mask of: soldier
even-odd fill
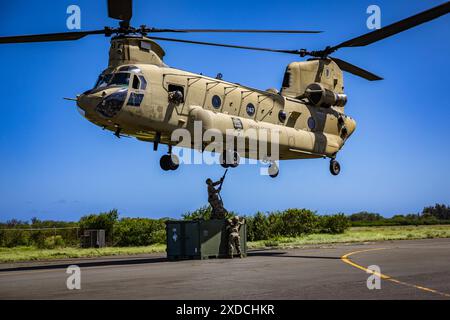
[[[179,104],[183,102],[183,93],[181,91],[177,90],[175,91],[173,91],[169,92],[168,97],[169,102],[176,103],[174,104]]]
[[[226,210],[223,206],[223,203],[220,197],[220,193],[224,177],[222,177],[219,181],[213,182],[209,177],[206,181],[208,194],[208,201],[211,205],[212,209],[211,219],[224,219],[226,215],[227,211]],[[215,186],[220,185],[216,190]]]
[[[227,228],[229,232],[228,246],[229,250],[228,253],[230,258],[233,258],[233,246],[236,250],[237,254],[239,254],[240,258],[242,258],[242,255],[240,247],[240,236],[239,232],[241,225],[245,224],[245,219],[241,219],[237,216],[236,216],[231,219],[227,220],[228,224]]]

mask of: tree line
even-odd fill
[[[85,215],[77,222],[70,222],[47,220],[41,220],[34,218],[30,221],[22,221],[14,219],[0,224],[0,247],[29,246],[35,246],[41,248],[50,248],[66,246],[78,246],[84,230],[93,229],[104,229],[108,246],[142,246],[161,243],[165,243],[166,234],[165,222],[171,218],[154,219],[148,218],[119,218],[118,210],[114,209],[107,212]],[[267,240],[279,237],[297,237],[309,234],[318,233],[336,234],[345,232],[350,226],[377,226],[450,224],[450,206],[440,204],[424,208],[421,213],[416,214],[396,215],[390,218],[386,218],[377,213],[362,212],[346,215],[342,213],[331,215],[320,215],[313,211],[306,209],[288,209],[281,211],[265,212],[258,212],[253,215],[246,216],[248,241]],[[211,209],[208,205],[194,211],[183,214],[181,218],[185,220],[202,219],[210,219]],[[228,212],[229,218],[237,214],[233,212]]]
[[[433,206],[425,207],[421,213],[404,215],[400,214],[396,214],[389,218],[386,218],[377,213],[361,212],[349,215],[348,217],[352,226],[384,226],[407,225],[427,225],[446,224],[450,224],[450,206],[442,204],[436,204]]]

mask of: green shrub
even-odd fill
[[[247,227],[247,236],[249,241],[253,241],[264,240],[269,239],[271,235],[270,232],[271,232],[268,217],[263,213],[259,212],[254,216],[246,217]]]
[[[208,205],[197,209],[191,212],[189,212],[182,214],[183,221],[184,220],[196,220],[201,219],[206,220],[210,219],[212,213],[212,209],[210,205]],[[228,212],[225,218],[227,219],[231,218],[236,215],[236,213],[232,211],[228,211]]]
[[[164,220],[160,219],[159,220],[144,218],[124,218],[114,225],[114,244],[118,246],[144,246],[159,243],[165,243],[166,237],[165,225]]]
[[[268,225],[268,238],[272,238],[276,236],[280,236],[283,235],[284,229],[284,224],[282,218],[282,213],[279,211],[273,211],[275,212],[270,212],[267,217]]]
[[[45,248],[45,241],[47,237],[47,232],[43,230],[44,231],[40,231],[36,230],[37,231],[32,232],[31,237],[32,240],[31,241],[33,245],[39,248]]]
[[[275,239],[281,237],[296,237],[316,233],[334,233],[332,234],[342,233],[350,227],[350,221],[344,214],[340,214],[328,216],[319,216],[313,211],[305,209],[288,209],[281,212],[277,211],[269,213],[268,215],[258,212],[255,216],[247,218],[248,233],[248,240],[253,241]]]
[[[79,226],[81,232],[88,229],[105,229],[105,234],[106,240],[109,244],[113,242],[113,231],[114,225],[118,220],[119,215],[117,209],[113,209],[108,212],[104,212],[99,214],[92,214],[84,216],[79,220]]]
[[[305,209],[287,209],[281,213],[281,220],[282,224],[281,229],[276,232],[283,236],[294,237],[298,236],[312,233],[317,232],[319,224],[319,217],[312,211]]]
[[[0,246],[4,247],[27,246],[31,244],[30,237],[30,232],[26,230],[21,230],[20,228],[16,230],[1,230],[0,233],[0,242],[1,240]]]
[[[39,248],[46,249],[53,249],[57,247],[61,247],[65,246],[65,244],[63,238],[59,235],[55,235],[57,236],[50,236],[45,238],[42,244],[40,244]]]
[[[344,233],[350,226],[350,222],[348,218],[343,214],[342,213],[340,214],[325,216],[320,217],[320,232],[322,233],[326,233],[335,234]]]
[[[204,206],[193,211],[182,214],[182,218],[185,220],[193,220],[202,219],[206,220],[210,219],[211,213],[212,213],[212,209],[211,206],[207,205],[209,206]]]

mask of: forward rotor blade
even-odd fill
[[[383,80],[384,79],[368,71],[349,63],[343,60],[333,57],[328,57],[330,58],[343,70],[350,73],[368,80],[371,81]]]
[[[108,11],[108,15],[110,18],[127,21],[130,21],[132,17],[132,0],[109,0],[107,1]]]
[[[342,47],[354,47],[365,46],[391,36],[429,21],[437,18],[450,12],[450,1],[447,2],[415,15],[399,21],[377,30],[346,41],[329,49],[331,53]]]
[[[153,28],[148,30],[149,33],[154,32],[154,33],[158,32],[191,33],[274,33],[295,34],[314,34],[321,33],[324,31],[308,30],[264,30],[242,29],[163,29]]]
[[[159,37],[149,36],[150,39],[165,41],[177,42],[184,43],[195,44],[212,46],[223,47],[242,49],[249,50],[263,51],[272,52],[282,53],[295,54],[300,54],[300,50],[288,50],[264,48],[245,46],[234,45],[205,42],[177,39],[171,38]]]
[[[78,40],[88,35],[97,34],[105,34],[105,29],[101,30],[86,31],[76,32],[72,32],[56,33],[44,34],[28,35],[14,36],[0,37],[0,44],[17,43],[39,42],[62,41]]]

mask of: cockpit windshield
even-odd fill
[[[94,87],[95,88],[100,88],[105,87],[107,86],[109,81],[111,80],[112,74],[101,74],[98,79]]]
[[[126,72],[121,72],[117,73],[109,74],[104,74],[100,75],[95,86],[95,88],[101,88],[113,85],[122,86],[127,86],[129,85],[130,77],[130,73]]]
[[[120,72],[113,74],[113,75],[108,85],[116,85],[127,86],[129,85],[130,77],[130,73]]]
[[[131,65],[126,65],[118,68],[115,72],[110,69],[105,70],[99,77],[93,89],[100,89],[105,88],[111,86],[119,86],[128,87],[132,80],[132,88],[139,90],[145,90],[147,86],[147,82],[143,75],[141,70],[139,67]]]

